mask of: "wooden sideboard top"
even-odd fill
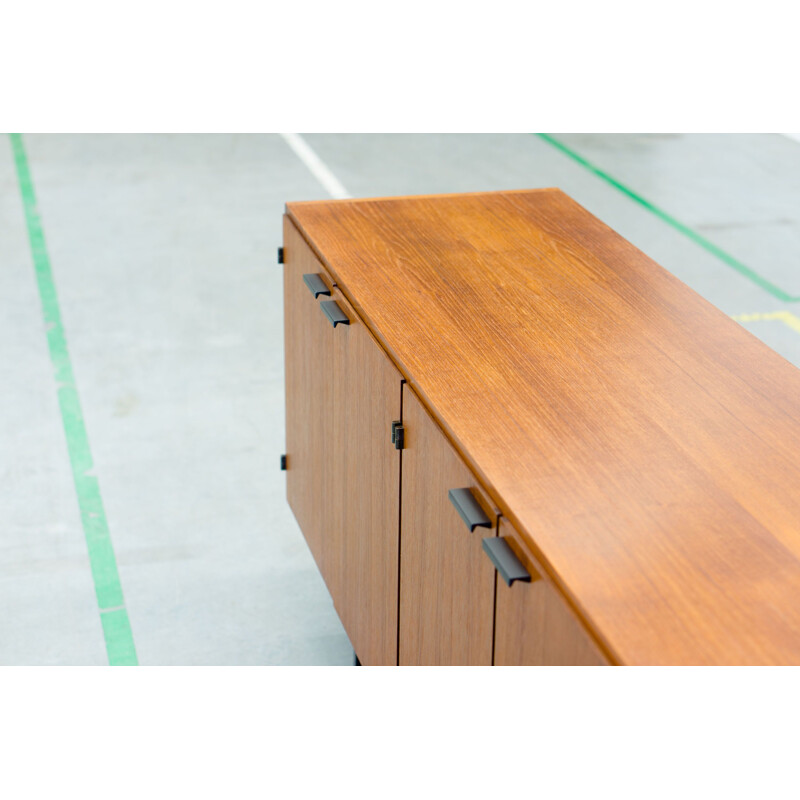
[[[401,372],[427,406],[505,515],[511,520],[612,659],[627,664],[800,663],[800,372],[558,189],[530,191],[291,203],[287,212]]]

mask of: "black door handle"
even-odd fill
[[[334,328],[339,324],[350,325],[350,320],[338,305],[336,301],[322,301],[320,305],[323,311],[331,322]]]
[[[331,296],[331,292],[322,279],[321,274],[303,274],[303,280],[313,295],[315,299],[320,295]]]
[[[509,587],[514,581],[531,582],[531,576],[510,547],[504,537],[489,537],[482,540],[482,546],[500,575]]]
[[[477,527],[492,528],[492,523],[486,515],[469,488],[450,489],[448,495],[451,502],[471,532]]]

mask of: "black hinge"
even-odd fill
[[[284,261],[284,248],[279,246],[278,251],[278,263],[283,265]]]
[[[284,455],[281,455],[280,465],[280,469],[284,472],[287,468],[287,458],[286,454],[282,454]]]
[[[400,450],[404,449],[404,426],[398,421],[392,423],[392,441],[395,445],[396,450]]]

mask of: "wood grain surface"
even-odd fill
[[[286,209],[402,373],[545,570],[614,662],[633,664],[800,663],[800,372],[560,191],[548,190],[288,204]]]
[[[390,441],[391,422],[400,418],[401,376],[327,275],[324,282],[333,290],[331,296],[315,299],[301,279],[304,272],[325,272],[288,220],[284,231],[285,253],[287,430],[287,487],[289,500],[331,594],[336,609],[362,665],[397,665],[397,633],[400,455]],[[335,300],[351,322],[334,327],[321,310],[320,301]]]
[[[491,665],[494,604],[494,568],[482,551],[482,538],[496,533],[497,514],[472,475],[407,384],[403,392],[403,421],[406,439],[402,467],[399,665]],[[493,529],[480,528],[470,531],[448,498],[449,489],[469,488],[492,522]]]
[[[304,273],[322,273],[329,288],[334,283],[288,219],[284,217],[284,328],[286,407],[287,498],[323,577],[328,575],[326,540],[327,513],[332,500],[326,490],[324,465],[332,456],[332,442],[326,434],[329,410],[332,400],[333,374],[333,338],[330,324],[321,312],[318,303],[302,280]]]
[[[531,583],[515,582],[509,586],[498,577],[496,594],[494,665],[591,666],[604,665],[608,662],[559,594],[542,574],[541,566],[525,546],[520,536],[506,518],[500,517],[497,535],[504,538],[531,575]]]

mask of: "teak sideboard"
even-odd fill
[[[800,372],[556,188],[508,192],[287,203],[283,249],[285,305],[287,496],[359,660],[366,665],[457,664],[800,664]]]

